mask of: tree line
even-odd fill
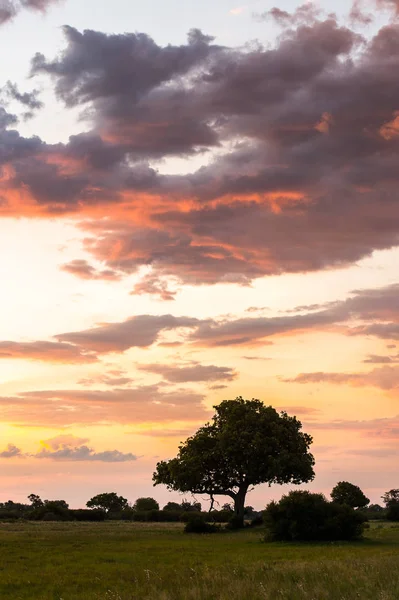
[[[246,504],[247,493],[259,484],[301,484],[313,481],[315,460],[309,449],[314,439],[302,430],[302,424],[296,417],[280,412],[256,399],[248,400],[239,397],[234,400],[226,400],[216,407],[212,421],[206,424],[179,446],[179,451],[175,458],[158,462],[153,477],[154,486],[163,484],[171,491],[187,494],[210,496],[210,510],[200,518],[202,508],[199,502],[170,502],[161,509],[154,498],[138,498],[134,504],[129,504],[128,500],[114,492],[99,494],[88,501],[85,509],[72,510],[64,500],[43,500],[35,494],[29,496],[30,505],[8,502],[0,505],[0,518],[26,518],[40,520],[99,520],[112,519],[166,521],[185,520],[198,523],[198,530],[206,530],[206,522],[227,522],[236,528],[244,527],[244,520],[261,521],[263,517]],[[357,533],[361,530],[362,518],[385,518],[399,521],[399,489],[392,489],[383,495],[384,506],[372,505],[359,487],[349,482],[339,482],[331,492],[331,502],[321,495],[308,492],[292,492],[278,502],[269,503],[263,516],[270,526],[279,519],[290,526],[290,514],[305,522],[312,515],[312,523],[321,519],[318,535],[326,536],[332,522],[336,524],[336,534],[341,522],[343,534],[352,526]],[[217,496],[231,497],[231,504],[224,504],[221,510],[214,510]]]

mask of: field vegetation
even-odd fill
[[[106,521],[102,523],[20,522],[0,524],[0,599],[5,600],[223,600],[259,599],[310,600],[397,600],[399,596],[399,525],[395,523],[372,523],[360,542],[294,543],[264,542],[264,528],[229,531],[216,535],[184,534],[182,523],[141,523]]]

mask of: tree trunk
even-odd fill
[[[235,515],[237,523],[237,527],[243,527],[244,525],[245,498],[247,493],[248,487],[247,485],[242,485],[234,498],[234,505]]]

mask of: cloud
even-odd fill
[[[375,355],[373,354],[368,356],[368,358],[363,361],[364,363],[379,364],[386,364],[399,363],[399,354],[398,354],[394,356],[387,356]]]
[[[179,389],[172,391],[164,391],[160,385],[153,385],[105,390],[92,389],[88,390],[44,390],[27,392],[11,396],[0,396],[0,404],[3,422],[19,425],[62,427],[66,427],[78,424],[88,425],[118,423],[123,424],[152,423],[164,423],[176,421],[201,421],[209,417],[209,411],[203,403],[203,395],[187,389]]]
[[[108,269],[99,270],[91,265],[85,260],[80,259],[78,260],[74,260],[61,266],[61,270],[62,270],[81,279],[88,280],[101,280],[116,281],[120,279],[121,275],[114,270]]]
[[[188,365],[173,365],[152,364],[140,365],[139,369],[160,375],[164,379],[172,383],[201,382],[228,381],[232,381],[238,376],[234,369],[227,367],[220,367],[212,365],[204,365],[197,363],[193,363]]]
[[[112,463],[121,462],[131,462],[137,460],[138,457],[131,453],[124,453],[117,450],[97,452],[85,444],[90,440],[76,437],[72,435],[61,435],[41,442],[41,449],[36,453],[24,453],[13,444],[9,444],[6,450],[0,453],[0,458],[24,458],[47,459],[57,461],[72,461],[76,462],[85,461],[108,462]]]
[[[0,453],[0,458],[4,458],[8,459],[9,458],[22,457],[23,455],[21,449],[12,444],[8,444],[7,449],[1,452]]]
[[[62,342],[41,341],[25,342],[3,341],[0,344],[0,359],[7,359],[5,360],[15,359],[65,363],[88,363],[95,362],[97,358],[96,354],[89,350],[83,349],[71,344]]]
[[[145,276],[142,280],[135,285],[130,295],[136,295],[147,294],[157,296],[164,301],[174,301],[178,290],[171,290],[169,287],[169,282],[153,275],[149,274],[150,275]]]
[[[291,379],[283,379],[283,381],[290,383],[298,383],[302,384],[317,383],[345,384],[357,387],[375,387],[384,390],[394,390],[399,389],[399,367],[394,367],[387,366],[376,368],[369,372],[361,373],[330,373],[326,372],[302,373]]]
[[[59,1],[57,0],[2,0],[0,8],[0,25],[10,20],[16,16],[22,9],[27,8],[33,10],[44,12],[53,4]]]
[[[319,422],[313,421],[308,423],[308,428],[314,429],[348,431],[361,433],[363,436],[368,438],[373,437],[384,440],[384,439],[388,440],[397,439],[399,435],[399,415],[391,417],[371,419],[369,420],[333,420],[326,422]]]
[[[111,323],[107,323],[84,331],[60,334],[55,336],[60,342],[75,344],[87,350],[101,353],[116,352],[122,352],[134,347],[148,347],[157,341],[161,332],[182,329],[193,328],[200,322],[197,318],[183,317],[177,317],[170,315],[152,316],[154,315],[139,315],[130,318],[123,322]]]
[[[59,100],[88,114],[87,133],[72,136],[67,143],[49,145],[37,138],[23,138],[8,125],[0,134],[0,164],[7,166],[0,188],[2,214],[25,214],[46,217],[78,216],[86,233],[84,249],[109,270],[136,275],[143,266],[152,267],[152,277],[136,289],[170,297],[164,282],[170,280],[195,285],[232,282],[247,285],[256,278],[290,272],[298,273],[347,266],[379,250],[397,246],[399,238],[399,212],[397,207],[398,157],[397,111],[399,54],[396,47],[398,25],[390,22],[368,40],[332,17],[316,13],[305,5],[273,47],[221,48],[199,30],[192,30],[186,44],[159,46],[146,34],[107,35],[97,31],[82,32],[66,27],[66,49],[55,58],[36,55],[32,73],[51,77]],[[205,152],[203,167],[181,175],[164,174],[157,167],[167,157],[184,158]]]

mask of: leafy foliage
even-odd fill
[[[142,511],[159,510],[159,504],[154,498],[148,497],[142,497],[137,499],[133,507],[134,510],[138,511]]]
[[[392,489],[384,494],[382,497],[387,509],[386,516],[387,519],[393,521],[399,521],[399,489]]]
[[[249,488],[262,483],[277,484],[291,483],[298,484],[312,480],[314,476],[314,457],[308,452],[313,439],[308,434],[301,432],[302,424],[294,417],[290,417],[284,412],[280,414],[271,406],[267,407],[259,400],[248,401],[240,397],[234,400],[227,400],[215,407],[216,412],[211,423],[206,424],[180,446],[178,456],[172,460],[159,462],[153,475],[154,485],[165,484],[170,490],[200,494],[217,495],[229,495],[234,501],[235,513],[243,523],[245,498]]]
[[[213,524],[207,522],[204,516],[197,514],[191,513],[189,518],[185,526],[184,531],[186,533],[194,533],[201,534],[210,533],[214,533],[218,531],[218,528]]]
[[[116,512],[125,509],[128,505],[128,500],[121,496],[119,496],[114,492],[110,493],[105,493],[99,494],[90,499],[86,504],[87,508],[104,509],[107,513],[114,511]]]
[[[333,489],[331,493],[331,497],[334,502],[341,504],[346,504],[354,508],[363,508],[367,506],[370,502],[369,498],[367,498],[361,489],[357,486],[349,482],[343,481],[338,483]]]
[[[345,504],[330,502],[321,494],[317,494],[306,491],[292,491],[287,495],[283,496],[279,502],[271,502],[267,507],[264,514],[264,520],[268,530],[268,537],[273,541],[312,541],[349,540],[356,539],[362,536],[366,517],[360,512]]]

